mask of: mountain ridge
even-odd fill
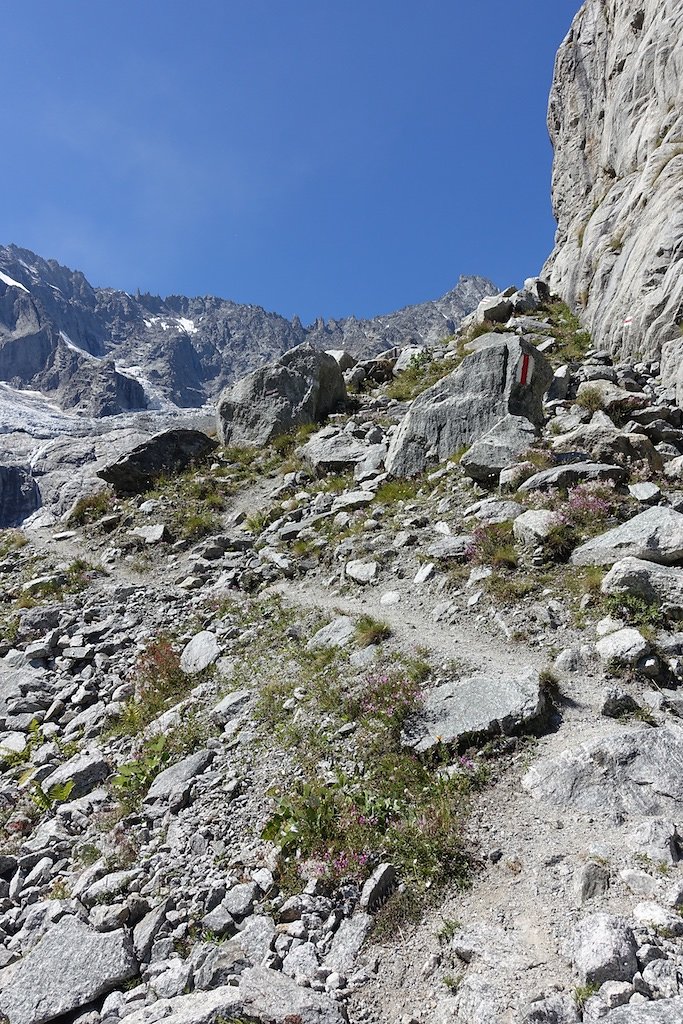
[[[348,317],[316,320],[306,327],[296,315],[290,320],[263,307],[214,296],[160,296],[92,286],[85,275],[13,244],[0,247],[0,379],[19,388],[32,388],[54,396],[63,408],[76,409],[98,417],[141,408],[155,408],[165,402],[183,408],[196,408],[217,397],[222,389],[240,376],[305,341],[324,349],[348,348],[356,357],[371,357],[394,345],[433,342],[452,333],[483,296],[498,290],[487,278],[463,275],[453,289],[437,299],[411,305],[367,319]]]

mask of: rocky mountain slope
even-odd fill
[[[557,56],[547,122],[555,151],[552,187],[553,204],[558,226],[555,248],[544,271],[553,290],[567,301],[608,351],[621,358],[656,358],[669,346],[665,372],[673,379],[678,374],[680,329],[683,321],[683,9],[677,0],[588,0],[579,11]]]
[[[366,321],[352,317],[324,322],[321,318],[308,327],[257,307],[208,296],[203,298],[135,296],[105,288],[93,288],[82,274],[12,245],[0,247],[0,380],[16,388],[37,390],[51,396],[60,406],[99,418],[139,408],[200,407],[236,378],[305,341],[324,349],[346,349],[360,356],[371,356],[391,346],[435,341],[454,332],[461,321],[494,286],[483,278],[465,277],[444,297]]]
[[[524,304],[528,313],[474,324],[451,343],[434,347],[381,384],[361,387],[354,406],[254,448],[223,447],[193,434],[209,452],[203,463],[173,473],[158,440],[120,457],[106,476],[116,489],[84,495],[65,524],[36,519],[24,530],[0,533],[3,592],[0,655],[0,1012],[10,1024],[228,1024],[577,1024],[679,1024],[683,1017],[683,891],[681,682],[683,678],[683,429],[681,414],[654,362],[617,363],[589,341],[565,306],[535,297],[526,290],[482,305],[488,311]],[[431,462],[416,476],[389,477],[384,462],[411,448],[412,434],[400,428],[414,400]],[[448,453],[439,448],[443,402],[456,402],[468,423],[487,416],[486,435]],[[288,362],[314,372],[308,348]],[[147,479],[155,457],[160,480]]]

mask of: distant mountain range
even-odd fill
[[[210,296],[201,297],[134,295],[108,288],[93,288],[83,274],[14,245],[0,246],[0,380],[15,388],[41,391],[62,407],[98,417],[145,408],[200,407],[217,396],[227,384],[305,340],[322,349],[347,349],[358,357],[370,357],[391,346],[436,341],[454,332],[463,318],[474,309],[482,297],[499,289],[483,277],[461,277],[456,286],[441,298],[367,320],[352,317],[326,321],[319,319],[309,326],[257,307]]]

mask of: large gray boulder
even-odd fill
[[[137,494],[148,490],[159,476],[166,473],[176,473],[195,463],[206,459],[219,445],[202,431],[178,428],[162,432],[155,435],[121,456],[114,462],[97,471],[97,476],[111,484],[116,492],[122,494]]]
[[[610,565],[625,557],[633,557],[664,565],[674,565],[683,561],[683,515],[667,507],[653,507],[639,514],[627,522],[593,538],[576,548],[571,557],[571,562],[576,566],[595,565]]]
[[[590,740],[555,757],[541,758],[528,770],[521,783],[531,796],[555,807],[608,817],[625,814],[648,816],[677,816],[683,799],[683,730],[673,724],[658,728],[642,727],[614,733],[598,739]]]
[[[556,437],[552,443],[553,451],[561,453],[584,453],[595,462],[614,464],[645,464],[653,471],[661,471],[663,464],[662,456],[655,448],[649,437],[642,433],[619,430],[604,412],[598,411],[592,416],[590,421]]]
[[[540,723],[547,709],[546,699],[538,673],[530,668],[518,676],[494,677],[479,675],[441,684],[428,691],[422,706],[406,723],[401,738],[403,745],[421,753],[440,743],[456,745],[465,738],[499,734],[510,735],[520,728]]]
[[[353,468],[365,460],[370,451],[370,445],[355,437],[347,431],[341,431],[333,427],[325,427],[311,437],[301,449],[301,453],[306,462],[317,472],[323,473],[330,472],[342,472]]]
[[[306,342],[283,354],[278,361],[252,372],[224,391],[219,400],[217,410],[217,430],[223,444],[246,446],[262,446],[277,436],[301,426],[320,421],[346,401],[347,395],[342,372],[336,359],[327,353],[319,351]]]
[[[162,803],[167,803],[174,812],[184,806],[188,799],[195,779],[204,772],[214,758],[214,751],[206,749],[196,752],[169,767],[156,776],[145,798],[145,804]]]
[[[543,423],[542,398],[552,378],[552,369],[541,353],[529,342],[518,335],[493,335],[478,339],[479,348],[465,358],[457,369],[417,397],[412,404],[391,443],[385,465],[388,472],[398,477],[412,477],[422,472],[432,463],[443,461],[463,447],[471,445],[507,416],[522,417],[538,427]]]
[[[601,590],[603,594],[613,596],[636,596],[642,598],[649,603],[655,603],[661,606],[664,611],[677,614],[683,613],[683,569],[677,567],[665,566],[638,558],[628,557],[615,563],[602,581]]]
[[[105,933],[96,932],[75,917],[64,917],[48,931],[13,971],[10,981],[0,995],[0,1012],[8,1016],[10,1024],[44,1024],[87,1005],[137,975],[138,967],[129,933],[122,930]]]
[[[538,430],[530,421],[523,417],[508,415],[502,419],[473,444],[460,460],[460,464],[468,477],[484,484],[492,485],[498,482],[501,471],[515,465],[521,456],[531,448],[538,437]]]
[[[673,997],[659,1000],[618,1007],[607,1013],[602,1019],[607,1024],[681,1024],[683,1020],[683,997]]]
[[[631,981],[638,968],[636,953],[638,947],[632,930],[624,919],[604,913],[595,913],[582,918],[575,927],[573,938],[573,957],[574,965],[582,984],[599,985],[607,981]]]
[[[55,786],[62,786],[73,783],[70,793],[71,799],[76,799],[90,792],[111,775],[111,769],[98,748],[90,750],[80,751],[55,769],[42,781],[43,788],[48,791]]]
[[[343,1024],[347,1015],[328,996],[300,986],[280,972],[261,967],[245,969],[240,975],[239,985],[224,985],[207,992],[196,992],[158,1001],[153,1005],[154,1020],[163,1020],[165,1024],[216,1024],[220,1021],[251,1021],[266,1024],[316,1024]],[[144,1007],[126,1017],[127,1024],[150,1024],[150,1007]]]
[[[627,473],[622,467],[602,463],[578,462],[567,465],[554,467],[535,474],[527,479],[519,486],[518,491],[523,492],[553,488],[568,488],[584,482],[611,482],[617,484],[623,484],[628,477]]]

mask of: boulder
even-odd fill
[[[215,634],[210,631],[205,630],[196,634],[186,645],[181,655],[180,662],[180,669],[187,674],[194,675],[206,669],[218,659],[221,649]]]
[[[478,323],[490,322],[495,323],[504,323],[509,319],[513,312],[513,304],[509,297],[503,294],[485,297],[479,303],[475,312],[475,322]]]
[[[556,513],[548,510],[529,510],[516,517],[513,523],[513,533],[515,540],[526,546],[535,546],[544,542],[558,524],[558,518]]]
[[[346,647],[354,637],[356,627],[353,618],[346,616],[338,616],[329,623],[321,628],[311,637],[306,646],[309,651],[322,647]]]
[[[0,995],[0,1012],[6,1015],[11,1024],[44,1024],[89,1004],[139,974],[130,934],[122,930],[104,933],[96,932],[75,917],[68,916],[53,925],[13,971],[9,982]]]
[[[601,590],[604,595],[629,596],[636,596],[652,604],[657,604],[663,611],[679,616],[683,611],[683,568],[662,565],[639,558],[627,557],[615,563],[602,581]]]
[[[656,504],[662,497],[662,492],[659,486],[651,482],[642,482],[629,485],[628,489],[630,494],[635,500],[644,505]]]
[[[632,930],[624,919],[604,913],[595,913],[582,918],[575,927],[573,937],[573,963],[582,984],[599,985],[607,981],[631,981],[638,968],[636,953],[638,946]]]
[[[151,545],[156,544],[168,539],[168,531],[165,524],[151,524],[149,525],[136,527],[128,531],[130,535],[139,539],[147,545]]]
[[[301,449],[301,455],[316,473],[337,473],[352,469],[358,464],[363,462],[369,454],[370,446],[346,431],[340,431],[333,427],[326,427],[312,436]]]
[[[627,522],[593,538],[576,548],[572,554],[571,561],[574,565],[610,565],[628,556],[664,565],[672,565],[683,561],[683,515],[670,508],[657,506],[644,511]]]
[[[427,692],[422,706],[405,724],[401,739],[403,745],[421,753],[441,743],[455,745],[467,738],[491,735],[511,735],[523,726],[539,725],[548,709],[539,674],[530,668],[518,676],[493,677],[482,675],[476,675],[455,681],[442,683]]]
[[[653,471],[661,471],[663,464],[662,458],[650,439],[642,433],[620,431],[603,412],[596,412],[589,423],[580,425],[569,431],[555,438],[552,444],[553,451],[561,453],[582,452],[590,456],[594,461],[610,464],[644,463]]]
[[[277,436],[302,426],[320,421],[346,400],[347,396],[343,375],[337,359],[305,342],[283,354],[276,362],[252,372],[225,390],[220,397],[217,408],[217,428],[221,442],[227,445],[262,446]]]
[[[577,400],[590,394],[598,397],[601,407],[608,415],[613,413],[624,414],[636,409],[643,408],[648,402],[647,396],[641,393],[634,393],[606,380],[598,380],[586,381],[580,384],[577,393]]]
[[[511,500],[502,500],[493,498],[482,501],[476,511],[472,513],[476,519],[487,524],[499,524],[513,521],[525,512],[525,507],[519,503]],[[470,513],[466,510],[465,514],[466,518]]]
[[[373,581],[376,577],[378,569],[378,563],[374,561],[365,562],[357,559],[346,562],[345,571],[345,575],[356,582],[362,584],[367,584]]]
[[[649,650],[649,644],[637,629],[631,627],[627,627],[610,633],[596,643],[596,650],[602,663],[607,666],[634,666]]]
[[[468,477],[484,484],[493,485],[497,483],[502,470],[510,468],[531,448],[538,437],[538,429],[525,417],[508,415],[502,419],[473,444],[461,458],[460,464]]]
[[[427,549],[427,555],[431,558],[442,560],[448,560],[465,561],[470,546],[472,542],[472,537],[468,534],[454,536],[450,535],[441,537],[429,545]]]
[[[332,940],[332,944],[324,962],[324,966],[331,970],[346,974],[351,974],[358,954],[372,927],[373,919],[368,913],[356,913],[351,918],[347,918],[342,921]]]
[[[605,1024],[679,1024],[683,1019],[683,997],[673,997],[650,1002],[642,1002],[613,1009],[602,1018]]]
[[[394,865],[390,863],[381,863],[373,872],[363,885],[359,904],[361,911],[375,911],[396,886],[398,878]]]
[[[536,799],[540,799],[556,808],[565,808],[586,813],[599,815],[601,819],[626,814],[641,816],[671,816],[676,820],[683,795],[683,730],[672,724],[655,729],[643,727],[620,731],[598,739],[588,740],[556,757],[542,758],[533,765],[523,778],[523,787]]]
[[[201,750],[168,767],[156,776],[145,798],[145,803],[150,804],[158,802],[167,803],[172,811],[176,811],[186,804],[193,784],[197,776],[204,772],[214,758],[214,750]]]
[[[538,427],[543,423],[542,399],[552,375],[551,366],[532,344],[517,336],[493,335],[490,343],[483,343],[481,348],[466,357],[458,368],[416,398],[392,439],[385,465],[388,472],[398,477],[417,476],[432,463],[444,460],[464,446],[469,446],[507,416],[522,417]]]
[[[111,768],[98,749],[79,752],[51,772],[42,782],[43,789],[47,792],[54,786],[62,786],[73,783],[70,793],[70,799],[76,799],[88,793],[108,777],[111,773]]]
[[[326,354],[334,358],[338,364],[342,372],[349,370],[356,366],[357,362],[356,358],[348,351],[341,349],[335,350],[328,350]]]
[[[518,489],[521,493],[537,490],[544,490],[552,487],[565,489],[584,482],[612,482],[616,484],[622,484],[628,479],[628,473],[621,467],[607,464],[586,462],[579,462],[570,464],[554,467],[535,474],[523,482]]]
[[[534,1001],[528,1005],[522,1019],[522,1024],[578,1024],[580,1019],[576,1004],[570,996],[555,994]]]
[[[423,358],[428,351],[424,346],[408,346],[402,350],[393,368],[393,376],[396,377],[411,367],[414,363],[419,365],[420,359]]]
[[[158,433],[121,456],[114,462],[97,471],[97,476],[109,483],[118,494],[137,494],[148,490],[160,475],[180,472],[191,465],[205,460],[219,445],[202,431],[178,428]]]

